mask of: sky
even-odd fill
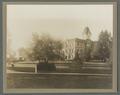
[[[113,31],[113,5],[107,4],[108,5],[103,4],[95,5],[52,5],[27,5],[13,4],[15,5],[9,4],[7,6],[7,34],[9,34],[9,36],[7,38],[11,39],[11,48],[15,51],[22,47],[26,47],[28,46],[32,39],[32,35],[33,33],[44,34],[42,33],[48,34],[53,37],[57,39],[63,39],[61,40],[76,38],[83,38],[83,32],[85,27],[89,27],[90,30],[92,34],[91,39],[95,41],[96,40],[98,40],[98,37],[101,31],[104,30],[108,30],[112,35]]]

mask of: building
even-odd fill
[[[74,60],[76,56],[77,53],[79,56],[82,55],[83,52],[85,47],[85,40],[76,38],[74,39],[70,39],[65,41],[63,45],[63,49],[64,55],[66,60]]]

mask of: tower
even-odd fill
[[[84,31],[83,32],[83,36],[85,40],[90,39],[91,39],[91,32],[89,28],[90,27],[85,27]]]

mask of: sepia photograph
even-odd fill
[[[80,3],[74,4],[53,4],[29,3],[31,4],[23,3],[25,4],[19,3],[4,3],[4,15],[5,13],[4,20],[4,27],[5,45],[4,50],[5,48],[4,74],[4,89],[12,92],[25,92],[23,91],[29,92],[33,91],[34,92],[51,92],[49,91],[56,92],[86,92],[116,91],[117,87],[115,82],[117,79],[116,75],[117,73],[116,64],[117,66],[116,47],[116,29],[115,16],[113,15],[115,11],[115,5],[112,1],[112,3]]]

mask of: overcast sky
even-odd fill
[[[26,47],[29,43],[31,39],[32,33],[36,32],[40,34],[44,33],[49,34],[53,37],[60,39],[82,38],[83,38],[83,34],[84,28],[88,26],[89,27],[92,34],[91,40],[98,40],[98,36],[102,29],[103,30],[107,30],[112,33],[113,31],[113,5],[7,5],[7,33],[8,31],[11,35],[11,37],[12,43],[11,41],[11,46],[13,50],[16,50],[21,47]]]

